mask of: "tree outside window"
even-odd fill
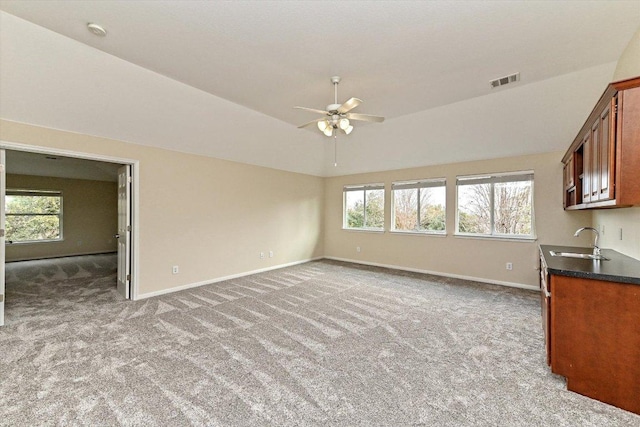
[[[515,174],[482,176],[483,177],[458,177],[457,182],[457,233],[466,234],[508,237],[533,237],[533,174],[529,172]]]
[[[11,243],[22,242],[31,242],[57,240],[62,239],[62,194],[58,192],[23,190],[7,190],[5,200],[6,241]]]
[[[384,187],[380,184],[374,185],[344,187],[344,227],[351,229],[363,229],[384,230]]]
[[[446,184],[444,179],[396,183],[392,183],[393,205],[393,218],[392,225],[394,231],[406,231],[430,233],[444,233],[446,229]]]

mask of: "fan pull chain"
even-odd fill
[[[337,135],[338,134],[334,135],[334,167],[337,167]]]

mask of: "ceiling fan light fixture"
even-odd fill
[[[352,121],[379,122],[384,121],[384,117],[351,112],[363,102],[361,99],[353,97],[341,104],[338,104],[338,98],[337,87],[341,77],[335,76],[330,79],[334,86],[334,103],[327,106],[325,110],[297,106],[293,108],[321,114],[321,118],[310,121],[297,128],[304,128],[311,127],[315,123],[319,130],[324,133],[327,137],[333,137],[337,139],[339,133],[349,135],[353,130]]]

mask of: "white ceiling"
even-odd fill
[[[119,164],[53,155],[37,153],[8,150],[6,150],[6,173],[11,174],[80,179],[88,180],[118,182],[118,169],[121,165]]]
[[[481,1],[378,2],[282,1],[227,2],[207,1],[0,1],[0,9],[67,37],[60,36],[5,13],[1,14],[0,65],[0,114],[3,118],[282,169],[325,176],[470,160],[564,149],[568,144],[611,77],[615,63],[640,24],[640,1]],[[331,74],[344,77],[339,89],[340,103],[353,95],[365,101],[356,111],[388,117],[383,124],[358,124],[352,134],[339,140],[340,165],[333,169],[333,147],[317,130],[298,130],[295,126],[315,118],[314,114],[292,109],[294,105],[323,108],[332,101]],[[521,72],[521,82],[492,91],[487,81],[515,72]],[[108,36],[101,39],[87,32],[86,22],[97,22],[107,28]]]

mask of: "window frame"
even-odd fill
[[[5,245],[12,245],[45,243],[58,242],[64,241],[63,226],[63,212],[64,198],[62,190],[18,189],[7,189],[5,192],[5,219],[11,216],[17,217],[34,216],[57,216],[59,225],[59,237],[54,239],[24,240],[17,241],[9,239],[9,236],[5,236]],[[26,213],[19,213],[21,214],[9,213],[6,210],[6,196],[36,196],[49,197],[56,196],[60,198],[60,208],[58,214]]]
[[[406,234],[433,235],[437,235],[441,236],[447,234],[446,219],[447,206],[446,201],[446,178],[429,178],[431,179],[426,179],[406,181],[392,182],[391,187],[391,217],[390,232]],[[414,189],[418,189],[417,200],[417,224],[420,224],[421,199],[420,194],[420,189],[425,188],[435,188],[437,187],[443,187],[445,190],[445,229],[441,231],[435,230],[408,230],[396,229],[395,220],[396,211],[395,206],[395,190]]]
[[[386,192],[384,183],[373,183],[375,184],[352,185],[345,185],[343,188],[343,222],[342,229],[350,231],[381,232],[385,232],[385,200]],[[363,207],[364,213],[363,220],[363,224],[367,223],[366,219],[367,205],[367,191],[372,190],[383,190],[383,224],[381,228],[371,227],[348,227],[347,210],[347,192],[363,191]]]
[[[456,195],[455,226],[454,235],[458,237],[462,237],[510,240],[532,241],[537,240],[535,224],[534,195],[534,170],[526,170],[524,171],[498,173],[492,173],[476,175],[466,175],[456,176]],[[530,182],[531,188],[530,196],[531,210],[531,234],[527,235],[517,235],[496,233],[495,226],[495,184],[514,182],[526,182]],[[459,231],[459,215],[460,211],[459,188],[462,185],[473,185],[476,184],[491,184],[490,199],[490,216],[491,234],[477,233],[467,233]],[[460,184],[461,181],[466,184]]]

